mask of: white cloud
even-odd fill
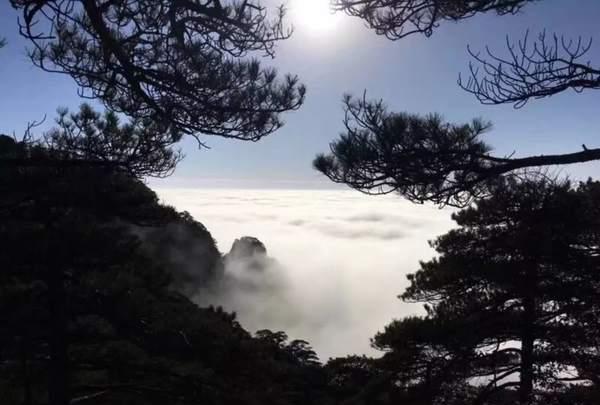
[[[237,313],[243,326],[252,331],[265,328],[286,331],[291,338],[303,338],[311,343],[322,359],[353,353],[373,353],[369,346],[369,338],[392,319],[420,311],[418,306],[402,303],[397,297],[407,285],[405,275],[418,269],[418,261],[430,258],[434,254],[427,241],[443,233],[452,226],[449,212],[434,207],[414,205],[395,196],[373,197],[350,191],[183,189],[165,189],[157,189],[163,200],[181,210],[187,210],[211,232],[223,253],[228,252],[234,240],[242,236],[256,236],[266,245],[269,254],[281,264],[267,270],[265,279],[244,280],[243,287],[230,287],[227,296],[198,298],[199,303],[209,299]]]

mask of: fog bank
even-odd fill
[[[366,196],[353,191],[309,190],[262,190],[190,189],[158,188],[157,192],[165,203],[173,205],[179,210],[187,210],[211,232],[222,252],[227,253],[235,239],[245,235],[255,236],[265,244],[268,255],[276,260],[262,272],[246,272],[242,266],[228,266],[227,285],[216,294],[200,290],[194,299],[200,304],[212,303],[236,312],[242,325],[251,331],[261,329],[284,330],[292,338],[306,339],[312,344],[322,360],[351,353],[374,353],[369,344],[369,338],[392,319],[418,312],[419,307],[402,303],[397,297],[407,285],[406,274],[418,269],[418,261],[430,258],[434,253],[426,242],[452,227],[449,211],[409,203],[396,196]]]

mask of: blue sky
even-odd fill
[[[465,72],[468,62],[467,43],[477,50],[487,45],[502,52],[506,33],[518,40],[528,28],[534,33],[544,29],[571,37],[581,35],[585,38],[598,34],[596,27],[600,11],[600,2],[593,0],[545,0],[529,6],[518,16],[498,17],[492,14],[473,18],[458,24],[445,23],[429,38],[414,36],[395,42],[377,36],[359,20],[344,15],[335,27],[324,34],[312,32],[304,22],[291,15],[289,22],[296,26],[293,38],[280,44],[276,59],[264,61],[283,72],[297,73],[308,88],[307,100],[301,110],[285,115],[286,127],[255,144],[205,137],[210,150],[197,150],[193,140],[183,141],[180,145],[187,157],[173,177],[159,182],[161,186],[223,183],[229,186],[284,187],[309,187],[323,185],[321,176],[312,170],[311,161],[316,153],[327,150],[329,144],[340,132],[342,119],[341,98],[344,93],[360,94],[367,89],[369,97],[384,99],[392,110],[420,113],[439,112],[449,121],[461,122],[479,116],[494,122],[494,129],[486,138],[501,154],[516,151],[518,155],[578,151],[582,142],[591,147],[598,147],[600,122],[597,106],[599,94],[592,92],[577,94],[570,92],[549,99],[534,101],[519,111],[507,106],[483,106],[456,85],[458,72]],[[0,36],[7,38],[8,44],[0,53],[0,133],[21,133],[28,122],[48,115],[47,126],[51,124],[57,107],[64,106],[74,110],[80,103],[74,82],[67,76],[45,73],[32,66],[25,55],[26,43],[18,36],[15,13],[4,0],[0,5]],[[598,162],[563,168],[563,172],[578,178],[600,174]],[[600,37],[588,57],[600,66]],[[301,0],[288,0],[291,8]],[[279,4],[276,0],[262,3]]]

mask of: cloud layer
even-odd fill
[[[322,359],[353,353],[374,353],[369,345],[369,338],[391,320],[420,311],[419,306],[404,304],[396,297],[407,285],[405,275],[418,269],[418,261],[430,258],[434,253],[427,242],[452,227],[449,212],[431,207],[414,205],[394,196],[372,197],[350,191],[310,190],[229,190],[168,189],[157,189],[164,202],[188,211],[209,229],[223,253],[228,252],[234,240],[245,235],[257,237],[266,245],[269,255],[278,261],[278,265],[269,267],[264,274],[248,275],[238,268],[229,269],[231,277],[240,281],[230,283],[226,293],[216,295],[201,291],[195,299],[201,304],[212,303],[236,312],[243,326],[252,331],[260,329],[285,330],[291,338],[300,338],[309,340]]]

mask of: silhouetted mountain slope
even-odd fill
[[[192,295],[200,288],[222,277],[223,269],[222,257],[211,234],[201,223],[194,220],[187,212],[177,213],[171,221],[154,227],[140,227],[132,224],[133,233],[141,239],[143,250],[158,263],[166,268],[172,276],[172,288],[188,296]],[[167,206],[161,209],[170,210]]]
[[[26,148],[7,138],[1,138],[0,160],[16,151],[22,161],[0,171],[0,379],[2,404],[48,404],[48,392],[56,389],[64,377],[66,395],[75,403],[96,404],[288,404],[325,403],[325,376],[307,343],[278,339],[276,343],[269,336],[283,336],[267,330],[255,338],[237,322],[234,315],[217,308],[201,308],[185,296],[187,287],[217,279],[223,271],[221,256],[209,232],[188,215],[160,204],[156,195],[144,184],[125,173],[82,164],[76,167],[37,165],[30,151],[23,154],[18,149]],[[54,159],[40,148],[36,152],[41,159]]]

